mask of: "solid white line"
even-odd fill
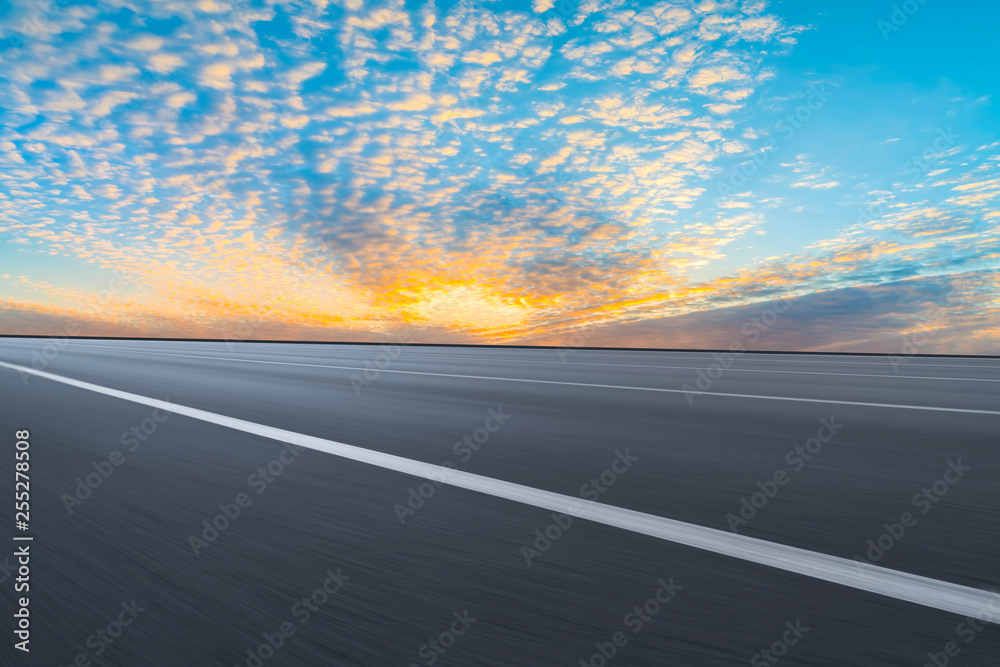
[[[441,482],[496,497],[553,511],[572,514],[577,517],[669,541],[965,616],[1000,620],[1000,595],[986,591],[775,543],[746,536],[560,494],[303,434],[264,425],[7,363],[0,362],[1,366],[93,392],[156,408],[247,433],[305,447],[409,475]]]
[[[761,361],[772,361],[778,363],[810,363],[830,365],[871,365],[884,366],[889,363],[891,355],[884,355],[886,360],[879,362],[849,361],[824,361],[813,359],[779,359],[778,356],[796,356],[817,357],[823,355],[801,355],[793,353],[771,354],[758,354],[747,351],[745,359],[752,362]],[[564,350],[590,357],[605,357],[633,359],[650,358],[636,354],[619,355],[569,347],[565,348],[554,347],[528,351],[520,349],[506,350],[501,348],[483,350],[489,353],[504,353],[513,354],[529,352],[534,353],[538,356]],[[970,359],[968,364],[921,363],[910,360],[923,357],[901,357],[905,362],[899,365],[938,368],[946,367],[994,370],[1000,370],[1000,366],[984,366],[976,364],[986,361],[986,358]],[[442,353],[433,351],[439,348],[422,348],[415,347],[407,349],[418,350],[423,357],[443,357],[447,359],[459,359],[501,361],[510,361],[510,357],[464,357],[452,356],[449,352]],[[714,357],[682,357],[678,360],[689,361],[714,361]],[[369,353],[377,347],[366,345],[365,349],[355,348],[346,351],[362,353]],[[682,351],[674,352],[651,352],[647,355],[662,354],[672,355],[688,353]],[[208,345],[222,345],[226,342],[191,341]],[[123,348],[103,347],[99,349],[122,351],[134,351]],[[531,358],[519,358],[515,361],[536,362]],[[672,361],[672,359],[652,359],[652,361]],[[145,341],[130,341],[139,344],[145,344]],[[878,358],[869,356],[857,355],[862,358]],[[149,341],[153,343],[164,343],[164,341]],[[87,346],[95,348],[100,347],[95,344]],[[565,362],[569,363],[591,363],[589,362]],[[740,369],[750,372],[755,369]],[[394,343],[388,342],[384,345],[391,345]],[[545,361],[539,363],[556,363]],[[284,345],[295,345],[293,342]],[[611,365],[626,365],[624,364],[607,364]],[[89,343],[91,341],[77,341]],[[338,352],[346,350],[337,349]]]
[[[874,365],[882,367],[890,363],[888,359],[884,362],[802,360],[796,359],[776,359],[774,355],[753,354],[748,351],[744,359],[751,362],[761,361],[766,362],[807,364],[811,363],[829,365]],[[931,364],[911,362],[903,356],[904,361],[899,365],[908,367],[915,366],[937,368],[951,367],[958,368],[987,369],[1000,370],[1000,366],[983,366],[972,363],[966,364]],[[638,359],[642,357],[629,355],[623,356],[603,354],[597,355],[587,355],[585,350],[578,350],[581,356]],[[714,361],[714,357],[682,357],[676,360],[685,361]],[[650,361],[671,361],[674,359],[654,359]],[[517,360],[529,362],[535,360],[526,358]],[[492,360],[504,361],[506,360],[496,357]],[[552,351],[558,352],[558,347]]]
[[[822,399],[715,392],[704,392],[697,390],[691,390],[645,387],[560,381],[441,373],[382,369],[378,373],[388,373],[498,381],[532,383],[612,389],[687,394],[783,401],[816,403],[870,407],[978,414],[1000,415],[1000,411],[945,407],[879,403]],[[360,367],[244,359],[238,358],[142,351],[137,354],[143,354],[249,363],[364,371],[369,369]]]
[[[874,366],[884,366],[890,363],[890,355],[884,355],[884,361],[821,361],[814,358],[824,355],[765,354],[755,353],[745,349],[746,354],[743,358],[749,361],[770,361],[786,364],[818,364]],[[568,347],[564,348],[555,348],[549,349],[549,354],[563,350],[585,357],[609,357],[615,359],[649,359],[653,361],[714,361],[715,357],[678,357],[671,359],[650,359],[650,355],[661,354],[676,356],[671,352],[648,352],[644,355],[634,354],[622,354],[596,353],[592,350],[586,350]],[[981,366],[976,363],[987,361],[987,359],[970,359],[968,364],[922,364],[911,360],[924,359],[928,357],[908,357],[897,355],[903,360],[900,366],[925,366],[929,368],[967,368],[1000,370],[1000,366]],[[777,359],[783,357],[797,356],[814,357],[811,359]],[[861,358],[876,359],[879,357],[867,356]],[[725,354],[728,350],[720,350],[718,354]],[[534,361],[526,358],[517,361]],[[495,350],[485,350],[490,353]],[[497,356],[496,360],[503,360]],[[525,350],[516,350],[517,353]],[[682,352],[675,354],[687,354]]]
[[[964,378],[928,376],[915,376],[888,374],[843,373],[810,371],[801,371],[730,368],[723,369],[727,372],[765,373],[812,375],[860,377],[931,380],[1000,382],[1000,379]],[[564,362],[531,360],[525,362],[535,364],[541,363],[552,364],[581,365],[665,369],[698,370],[705,370],[701,367],[689,367],[631,364],[620,364],[589,362]]]
[[[844,373],[813,371],[802,371],[736,368],[726,368],[725,372],[788,374],[855,377],[956,381],[1000,382],[998,378],[967,378],[928,376],[916,376],[888,374]],[[535,364],[543,364],[565,366],[580,365],[610,367],[623,367],[653,369],[689,370],[705,370],[700,366],[676,366],[590,362],[571,362],[530,359],[519,359],[522,363]],[[508,363],[512,360],[507,359],[480,357],[461,357],[447,356],[444,360],[463,360],[483,362],[495,362]],[[98,348],[134,353],[166,355],[179,353],[171,353],[111,348]],[[426,359],[412,359],[408,361],[430,361]],[[236,357],[225,357],[236,360]]]

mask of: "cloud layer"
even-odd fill
[[[694,321],[713,331],[711,310],[812,294],[874,294],[877,286],[911,278],[928,285],[994,276],[1000,242],[1000,143],[980,143],[944,127],[925,130],[917,162],[863,177],[781,144],[795,141],[774,121],[811,103],[807,79],[796,94],[775,93],[783,62],[809,27],[792,24],[760,2],[450,2],[277,1],[265,3],[105,0],[95,4],[18,2],[0,21],[3,113],[0,124],[1,333],[50,333],[31,328],[64,320],[85,321],[100,334],[223,337],[241,322],[252,322],[259,337],[376,341],[409,329],[432,341],[505,342],[556,340],[584,330],[610,345],[641,345],[663,327]],[[803,223],[832,196],[843,213],[840,224],[825,227],[800,248],[767,250],[767,239],[797,207]],[[733,170],[773,153],[768,177],[744,186]],[[993,310],[987,293],[954,304],[965,321]],[[996,349],[991,328],[977,325],[967,332],[969,350]],[[833,349],[837,344],[818,334],[794,338],[795,347]],[[99,300],[101,286],[115,275],[126,276],[114,299]],[[842,345],[873,346],[842,324]],[[67,274],[70,263],[88,277],[82,287]],[[882,319],[886,336],[909,324]],[[743,257],[763,243],[766,257]]]

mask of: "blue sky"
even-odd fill
[[[571,336],[618,346],[727,345],[745,313],[776,298],[839,306],[832,325],[825,312],[801,316],[794,331],[761,346],[888,351],[943,309],[935,351],[997,352],[997,288],[1000,158],[996,101],[998,48],[990,32],[1000,10],[982,3],[776,2],[527,2],[129,1],[80,2],[0,3],[0,161],[0,333],[56,333],[71,321],[98,335],[226,337],[248,320],[259,337],[378,340],[406,333],[422,341],[561,343]]]

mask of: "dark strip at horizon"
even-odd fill
[[[477,344],[469,343],[420,343],[391,341],[327,341],[305,340],[237,339],[134,337],[73,336],[54,334],[35,335],[31,334],[0,334],[0,340],[8,338],[21,339],[36,339],[55,338],[73,340],[170,342],[251,343],[342,345],[395,345],[411,347],[453,347],[470,348],[555,350],[566,349],[603,351],[668,352],[733,353],[732,349],[696,348],[656,348],[540,345]],[[893,356],[942,358],[1000,359],[1000,355],[945,354],[918,353],[902,355],[885,352],[834,352],[806,350],[753,350],[745,348],[737,351],[741,353],[762,354],[786,354],[877,357]]]

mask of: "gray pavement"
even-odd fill
[[[1000,625],[966,621],[959,615],[578,518],[553,517],[551,511],[316,451],[0,367],[0,435],[12,444],[18,428],[32,431],[32,653],[27,657],[12,648],[12,623],[0,650],[1,664],[68,665],[82,655],[94,665],[485,665],[772,665],[997,665]],[[708,353],[443,347],[75,340],[62,349],[49,339],[0,339],[1,362],[426,463],[451,465],[464,472],[848,559],[978,589],[1000,590],[1000,450],[1000,359],[747,354],[730,359]],[[11,577],[0,567],[0,597],[4,610],[15,608]],[[87,475],[112,471],[91,489]]]

